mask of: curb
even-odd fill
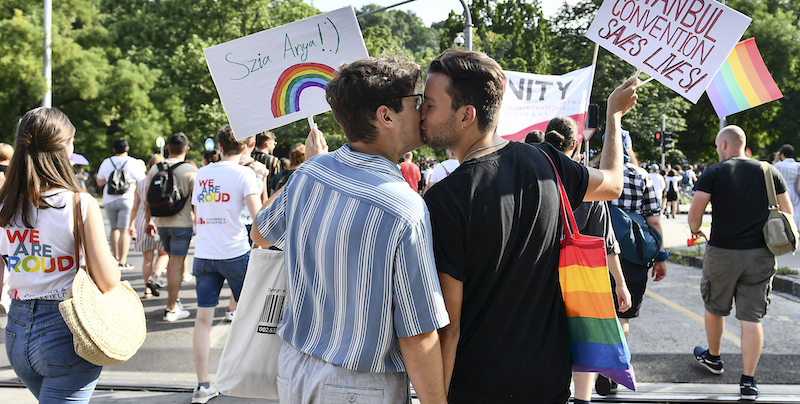
[[[796,297],[800,298],[800,281],[791,277],[783,275],[775,275],[773,279],[773,291],[775,291],[790,294]],[[679,257],[685,261],[687,265],[701,269],[703,266],[703,258],[701,257],[692,256],[681,254],[677,252],[672,252],[669,254]]]

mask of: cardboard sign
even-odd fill
[[[593,74],[593,67],[589,66],[560,76],[550,75],[542,75],[509,71],[505,71],[506,81],[503,102],[501,107],[497,132],[503,138],[516,141],[523,141],[528,133],[533,130],[539,130],[544,131],[549,121],[556,116],[569,116],[577,122],[579,128],[583,128],[590,97]]]
[[[330,110],[325,97],[325,87],[341,64],[369,56],[352,6],[343,8],[256,33],[205,49],[206,60],[226,114],[237,140]]]
[[[586,37],[646,73],[692,102],[696,103],[741,37],[750,22],[750,18],[714,0],[605,0],[589,28]]]

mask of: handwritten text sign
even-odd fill
[[[607,50],[625,60],[694,103],[699,99],[750,23],[750,18],[714,0],[605,0],[589,28],[586,36]]]
[[[592,84],[593,70],[591,66],[561,76],[541,75],[508,71],[504,71],[506,78],[506,83],[497,132],[503,138],[516,141],[523,141],[528,133],[533,130],[544,130],[551,119],[557,116],[569,116],[577,122],[579,128],[583,128]]]
[[[325,88],[335,71],[343,63],[368,56],[353,9],[349,6],[337,10],[311,17],[204,49],[207,63],[229,121],[236,137],[240,139],[330,110],[325,97]]]

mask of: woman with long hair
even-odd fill
[[[96,285],[104,293],[114,288],[120,281],[119,267],[108,247],[102,216],[98,204],[89,194],[81,193],[69,159],[74,149],[75,128],[64,113],[54,108],[39,107],[26,113],[20,120],[17,126],[13,157],[9,166],[7,179],[0,191],[0,224],[4,230],[0,236],[0,253],[8,258],[0,267],[10,266],[9,289],[12,299],[8,319],[5,342],[8,359],[17,376],[41,403],[89,402],[102,369],[77,356],[73,347],[73,337],[57,307],[70,290],[78,267],[85,262]],[[85,230],[84,251],[77,263],[74,239],[74,198],[77,192],[80,196],[80,204]]]
[[[145,284],[144,298],[149,298],[160,295],[159,288],[166,286],[166,280],[160,276],[167,268],[169,256],[163,249],[161,241],[152,236],[146,231],[147,223],[145,216],[145,204],[147,200],[146,192],[148,187],[147,179],[144,178],[137,183],[129,229],[131,237],[135,238],[134,251],[142,253],[143,257],[142,273]],[[156,152],[149,160],[145,172],[149,172],[151,167],[163,161],[164,157]],[[155,260],[155,275],[154,272],[154,256],[158,254]]]

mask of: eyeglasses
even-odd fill
[[[423,94],[419,93],[414,93],[416,94],[413,94],[397,97],[395,99],[399,98],[416,97],[416,102],[415,109],[420,110],[422,105],[424,101],[424,97]]]

